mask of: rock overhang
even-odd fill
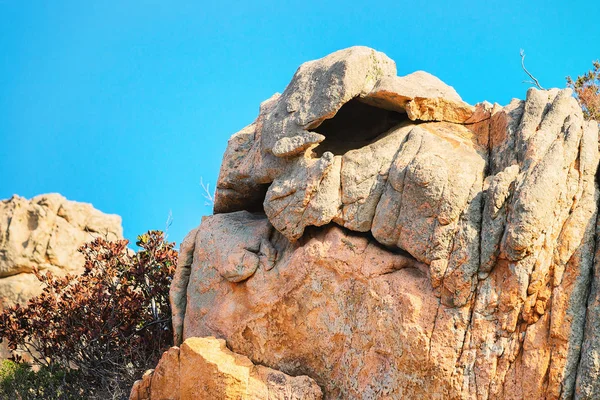
[[[281,95],[277,94],[262,104],[256,121],[231,138],[224,157],[217,185],[214,208],[217,213],[243,210],[256,211],[264,210],[272,224],[291,241],[298,240],[307,226],[321,226],[332,222],[356,231],[371,231],[376,210],[384,191],[395,158],[407,158],[415,144],[425,139],[427,147],[436,135],[449,144],[448,151],[458,154],[451,161],[463,158],[485,158],[487,139],[477,128],[480,122],[490,118],[491,106],[486,103],[474,107],[464,103],[454,89],[428,73],[419,71],[403,77],[396,76],[396,64],[382,53],[360,46],[341,50],[321,59],[305,63],[296,72],[290,83]],[[409,175],[418,179],[444,179],[433,171],[427,172],[423,166],[409,167]],[[402,247],[388,238],[374,236],[381,244]],[[455,168],[442,158],[433,164],[437,168]],[[446,211],[441,217],[441,224],[448,224],[449,215],[456,217],[456,212]],[[379,221],[392,218],[382,209]],[[428,260],[423,254],[412,254],[422,261]],[[476,168],[483,169],[485,162],[479,161]],[[406,165],[394,171],[402,175]],[[459,124],[459,128],[449,128],[447,124]],[[385,229],[377,226],[374,233]],[[440,202],[435,198],[431,198],[431,203]]]

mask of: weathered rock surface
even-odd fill
[[[98,236],[106,237],[111,241],[122,237],[121,217],[105,214],[93,208],[91,204],[70,201],[58,194],[38,195],[30,200],[17,196],[0,202],[0,308],[16,304],[24,304],[32,297],[40,293],[41,285],[32,273],[33,267],[58,273],[78,273],[83,271],[84,257],[76,250],[82,245]]]
[[[255,365],[246,357],[232,352],[226,347],[224,339],[206,338],[189,338],[180,347],[173,347],[164,353],[155,370],[147,371],[141,380],[135,383],[130,396],[130,400],[190,400],[203,399],[238,400],[322,400],[322,392],[318,385],[307,376],[292,377],[281,372],[259,365]]]
[[[529,90],[525,100],[514,100],[505,107],[484,102],[473,106],[464,103],[452,88],[423,71],[399,78],[392,60],[370,48],[354,47],[302,65],[284,92],[262,103],[257,120],[231,138],[223,161],[216,194],[215,212],[185,238],[171,294],[176,342],[201,335],[224,338],[232,350],[266,366],[293,375],[307,375],[316,380],[327,399],[389,399],[412,398],[465,399],[600,399],[600,263],[593,258],[600,250],[600,225],[597,221],[599,191],[596,177],[599,161],[597,122],[587,122],[570,90]]]

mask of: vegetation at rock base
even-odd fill
[[[155,365],[163,351],[172,345],[171,311],[168,297],[170,284],[176,265],[178,255],[173,243],[166,242],[161,231],[150,231],[138,237],[137,244],[142,249],[136,253],[127,248],[128,240],[109,241],[98,238],[80,248],[85,258],[85,269],[82,275],[68,275],[61,277],[35,270],[36,277],[45,284],[42,294],[30,300],[26,307],[16,306],[5,310],[0,316],[0,339],[8,343],[10,349],[31,358],[40,371],[35,372],[17,356],[14,364],[4,364],[0,376],[0,396],[11,398],[72,398],[126,398],[132,383],[142,375],[143,371]]]
[[[85,393],[83,388],[77,384],[78,380],[78,376],[77,371],[66,370],[58,366],[43,366],[38,371],[34,371],[28,363],[19,363],[9,360],[3,360],[0,365],[0,398],[5,399],[34,400],[34,399],[55,400],[73,400],[85,398]]]
[[[584,112],[585,117],[588,119],[593,119],[600,122],[600,61],[594,61],[592,69],[583,75],[577,77],[577,78],[574,82],[570,76],[567,77],[567,86],[573,89],[576,97]]]

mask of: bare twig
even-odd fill
[[[539,82],[526,68],[524,64],[525,54],[524,50],[520,48],[520,52],[522,68],[525,72],[532,80],[533,81],[523,81],[523,83],[530,83],[534,85],[539,89],[541,90],[545,90],[539,83]]]
[[[171,226],[173,222],[172,214],[172,210],[169,210],[169,211],[165,224],[164,236],[164,240],[166,241],[168,237],[168,231]]]
[[[210,190],[210,183],[209,183],[205,185],[203,181],[203,178],[201,176],[200,183],[200,184],[204,192],[202,196],[206,199],[205,204],[206,206],[210,206],[214,205],[214,195]]]

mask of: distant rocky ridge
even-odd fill
[[[599,160],[597,122],[586,121],[570,90],[528,90],[526,100],[514,100],[506,106],[484,102],[471,106],[463,102],[454,89],[424,71],[398,78],[395,63],[382,53],[363,47],[353,47],[301,65],[286,90],[261,104],[257,120],[230,138],[223,160],[215,200],[215,215],[207,217],[181,244],[178,268],[170,291],[176,344],[197,337],[213,336],[225,340],[232,351],[248,357],[251,361],[293,376],[306,374],[317,382],[328,399],[600,399],[600,225],[597,221],[599,192],[596,176]]]
[[[97,210],[90,204],[70,201],[59,194],[43,194],[29,200],[15,195],[11,198],[0,202],[0,309],[15,304],[23,305],[33,296],[40,293],[41,284],[32,273],[33,267],[58,273],[79,273],[83,271],[84,257],[77,250],[82,245],[98,236],[113,240],[123,238],[123,233],[120,216],[105,214]]]

